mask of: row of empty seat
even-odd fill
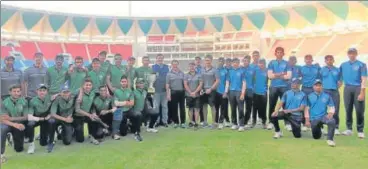
[[[1,46],[1,57],[4,57],[10,55],[10,52],[14,50],[14,51],[21,52],[26,60],[32,60],[34,53],[38,52],[42,52],[46,60],[54,60],[55,56],[59,53],[70,53],[72,57],[81,56],[86,60],[90,62],[91,58],[97,57],[100,51],[106,51],[113,54],[120,53],[125,60],[132,55],[132,45],[128,44],[129,45],[119,44],[93,44],[71,43],[63,43],[45,42],[23,41],[19,41],[17,45],[12,46],[12,45]]]
[[[368,32],[354,32],[352,33],[331,35],[299,38],[293,39],[279,39],[274,42],[270,49],[267,53],[266,57],[273,57],[275,48],[280,46],[284,48],[286,55],[290,55],[294,50],[296,56],[302,57],[308,54],[323,56],[330,54],[333,55],[340,55],[345,54],[347,49],[351,47],[356,47],[359,51],[359,53],[364,54],[368,54]]]

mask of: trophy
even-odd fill
[[[153,85],[156,80],[156,75],[157,77],[156,73],[150,73],[152,74],[147,74],[146,78],[147,76],[146,80],[148,80],[149,85],[148,87],[148,91],[146,92],[150,93],[154,93],[155,91],[154,87],[153,86]]]

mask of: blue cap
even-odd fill
[[[313,83],[313,85],[322,84],[322,81],[318,79],[314,81],[316,82]]]
[[[68,82],[64,83],[61,87],[61,90],[62,92],[66,91],[70,91],[70,88]]]
[[[37,89],[48,89],[47,85],[45,84],[38,84],[37,87]]]
[[[355,48],[349,48],[348,51],[348,53],[357,53],[357,49]]]
[[[301,84],[301,83],[300,79],[296,78],[292,78],[291,83],[294,84]]]

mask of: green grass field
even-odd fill
[[[88,142],[81,144],[73,142],[71,146],[63,146],[60,140],[56,145],[54,152],[50,154],[46,153],[46,147],[40,147],[37,142],[36,154],[30,155],[25,153],[16,153],[9,147],[7,147],[6,154],[8,158],[8,162],[2,165],[1,168],[8,169],[49,169],[53,168],[62,169],[79,169],[83,168],[92,169],[142,169],[146,168],[155,169],[240,169],[248,168],[259,169],[360,169],[368,167],[368,137],[364,140],[358,139],[354,127],[354,136],[349,137],[343,136],[334,137],[338,147],[332,148],[327,146],[325,137],[321,140],[313,140],[310,132],[303,133],[302,139],[294,139],[291,133],[284,130],[284,137],[280,139],[276,140],[272,138],[274,132],[261,129],[254,129],[243,132],[231,131],[230,129],[218,130],[203,129],[196,131],[189,129],[160,128],[160,132],[156,134],[143,132],[142,134],[144,141],[140,143],[134,141],[132,136],[125,137],[121,140],[117,141],[109,139],[98,146],[93,145]],[[341,131],[345,129],[345,113],[343,105],[341,107]],[[366,109],[368,107],[366,98]],[[368,122],[367,117],[364,122]],[[368,127],[365,128],[367,132]]]

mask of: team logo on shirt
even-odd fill
[[[301,100],[302,98],[301,94],[300,96],[299,94],[296,98],[297,100]]]
[[[333,76],[334,75],[338,75],[338,73],[335,69],[335,71],[332,71]]]
[[[286,64],[280,64],[280,68],[283,69],[287,68],[286,67]]]
[[[105,106],[109,106],[109,101],[107,99],[105,102]]]
[[[327,102],[327,98],[322,98],[322,102],[325,103]]]
[[[359,65],[354,65],[353,68],[354,71],[358,71],[359,69]]]

